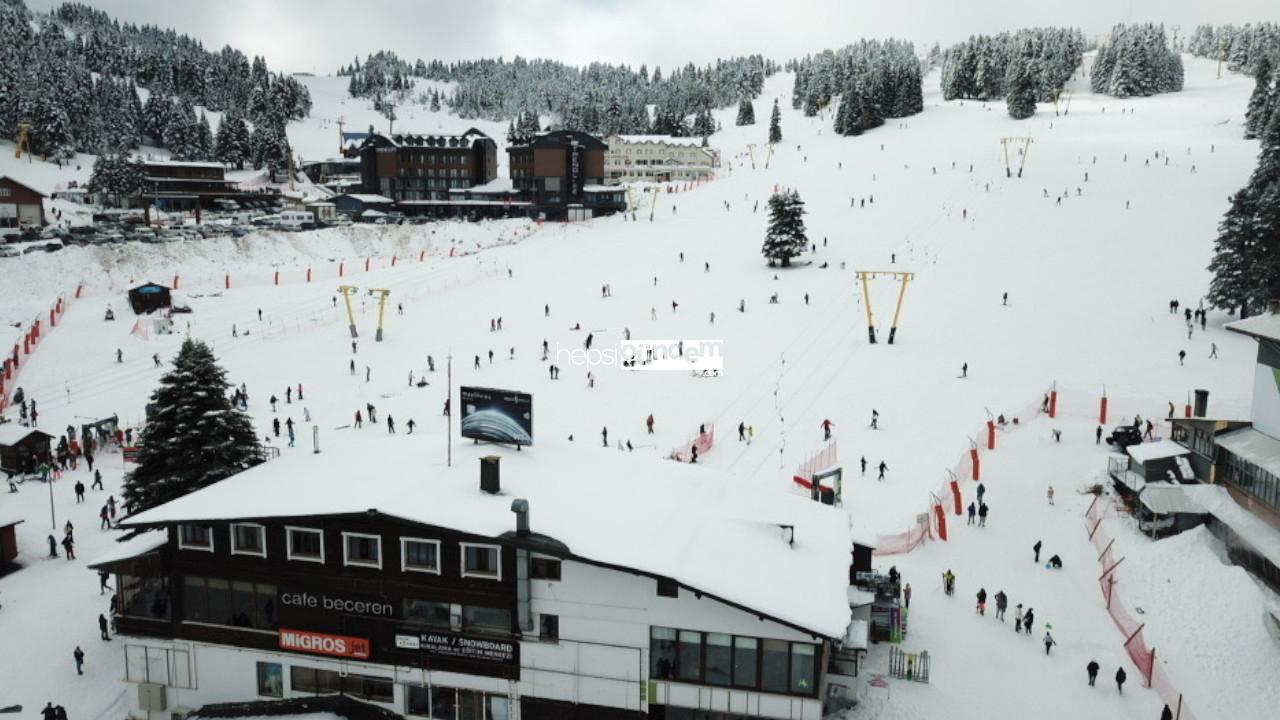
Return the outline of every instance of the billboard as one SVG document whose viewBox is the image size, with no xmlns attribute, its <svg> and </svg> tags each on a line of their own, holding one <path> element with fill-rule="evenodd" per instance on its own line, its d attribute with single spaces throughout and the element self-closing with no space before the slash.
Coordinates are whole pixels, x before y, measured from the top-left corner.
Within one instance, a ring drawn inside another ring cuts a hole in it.
<svg viewBox="0 0 1280 720">
<path fill-rule="evenodd" d="M 367 659 L 371 656 L 369 639 L 300 630 L 283 629 L 279 629 L 279 645 L 281 649 L 302 652 L 360 659 Z"/>
<path fill-rule="evenodd" d="M 461 437 L 498 443 L 528 446 L 532 444 L 532 398 L 530 394 L 514 391 L 462 386 L 460 390 L 461 424 Z"/>
</svg>

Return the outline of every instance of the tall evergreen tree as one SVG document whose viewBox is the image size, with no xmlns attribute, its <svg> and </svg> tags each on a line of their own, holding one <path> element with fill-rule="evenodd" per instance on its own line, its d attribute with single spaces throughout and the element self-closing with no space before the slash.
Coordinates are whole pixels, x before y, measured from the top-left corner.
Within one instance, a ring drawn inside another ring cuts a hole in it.
<svg viewBox="0 0 1280 720">
<path fill-rule="evenodd" d="M 1005 82 L 1007 89 L 1006 100 L 1008 115 L 1015 119 L 1026 119 L 1034 115 L 1036 108 L 1036 90 L 1032 77 L 1021 64 L 1014 63 L 1009 65 L 1009 72 Z"/>
<path fill-rule="evenodd" d="M 239 114 L 229 114 L 224 116 L 219 126 L 214 144 L 214 157 L 221 162 L 238 170 L 243 169 L 245 162 L 250 158 L 249 134 L 245 121 Z"/>
<path fill-rule="evenodd" d="M 775 99 L 771 113 L 770 123 L 768 133 L 768 141 L 771 145 L 782 141 L 782 133 L 780 125 L 781 117 L 780 109 L 777 100 Z"/>
<path fill-rule="evenodd" d="M 1273 112 L 1261 137 L 1261 149 L 1256 167 L 1245 187 L 1235 194 L 1221 224 L 1209 270 L 1213 273 L 1207 297 L 1215 307 L 1231 310 L 1239 308 L 1241 317 L 1245 317 L 1270 300 L 1280 298 L 1280 113 Z"/>
<path fill-rule="evenodd" d="M 151 395 L 147 423 L 142 430 L 137 465 L 126 477 L 123 494 L 125 507 L 131 513 L 136 513 L 182 496 L 247 469 L 261 462 L 261 449 L 249 418 L 233 405 L 225 372 L 217 363 L 211 349 L 201 341 L 188 339 L 182 345 L 173 363 L 173 368 L 160 379 L 159 386 Z"/>
<path fill-rule="evenodd" d="M 736 119 L 736 126 L 755 125 L 755 119 L 753 105 L 750 98 L 744 96 L 739 103 L 738 111 Z"/>
<path fill-rule="evenodd" d="M 1248 139 L 1256 138 L 1266 126 L 1271 108 L 1271 103 L 1275 89 L 1273 85 L 1271 60 L 1263 54 L 1255 67 L 1255 87 L 1247 105 L 1244 137 Z"/>
<path fill-rule="evenodd" d="M 761 253 L 766 257 L 770 266 L 780 265 L 788 268 L 792 258 L 802 254 L 809 244 L 803 219 L 805 212 L 803 201 L 793 189 L 773 194 L 769 200 L 770 221 Z"/>
</svg>

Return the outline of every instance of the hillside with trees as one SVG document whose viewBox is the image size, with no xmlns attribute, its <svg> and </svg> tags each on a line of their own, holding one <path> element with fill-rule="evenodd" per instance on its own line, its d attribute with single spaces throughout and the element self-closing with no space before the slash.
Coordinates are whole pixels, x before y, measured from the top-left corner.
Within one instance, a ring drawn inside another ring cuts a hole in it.
<svg viewBox="0 0 1280 720">
<path fill-rule="evenodd" d="M 1143 25 L 1118 25 L 1114 27 L 1108 40 L 1099 45 L 1090 73 L 1091 89 L 1095 92 L 1119 97 L 1146 96 L 1161 93 L 1182 91 L 1184 76 L 1183 65 L 1179 53 L 1170 46 L 1163 27 L 1148 23 Z"/>
<path fill-rule="evenodd" d="M 922 67 L 911 42 L 892 40 L 862 40 L 835 51 L 830 50 L 788 62 L 787 69 L 796 72 L 792 95 L 792 106 L 812 118 L 840 97 L 840 104 L 834 119 L 834 129 L 841 135 L 856 135 L 883 124 L 885 119 L 907 117 L 923 110 Z"/>
<path fill-rule="evenodd" d="M 1051 28 L 1029 28 L 991 36 L 974 36 L 946 50 L 941 59 L 941 82 L 944 100 L 969 99 L 984 101 L 1006 98 L 1015 88 L 1024 94 L 1029 89 L 1036 101 L 1051 101 L 1079 66 L 1087 43 L 1080 29 Z"/>
</svg>

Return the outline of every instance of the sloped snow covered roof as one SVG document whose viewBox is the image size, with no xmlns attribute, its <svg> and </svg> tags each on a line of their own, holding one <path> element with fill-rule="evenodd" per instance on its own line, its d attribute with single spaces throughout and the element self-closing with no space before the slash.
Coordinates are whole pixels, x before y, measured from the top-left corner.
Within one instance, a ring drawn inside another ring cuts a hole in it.
<svg viewBox="0 0 1280 720">
<path fill-rule="evenodd" d="M 609 138 L 615 137 L 625 142 L 631 144 L 648 143 L 673 146 L 684 146 L 701 147 L 701 137 L 678 137 L 663 135 L 614 135 Z"/>
<path fill-rule="evenodd" d="M 16 444 L 27 438 L 29 436 L 36 433 L 48 434 L 36 428 L 25 426 L 15 423 L 5 423 L 0 425 L 0 445 L 9 446 Z"/>
<path fill-rule="evenodd" d="M 1267 313 L 1226 324 L 1224 327 L 1228 330 L 1258 338 L 1274 340 L 1280 340 L 1280 314 Z"/>
<path fill-rule="evenodd" d="M 1127 448 L 1128 454 L 1136 461 L 1144 464 L 1153 460 L 1165 459 L 1190 454 L 1190 450 L 1179 443 L 1167 439 L 1153 442 L 1132 445 Z"/>
<path fill-rule="evenodd" d="M 427 452 L 419 444 L 341 434 L 328 441 L 330 449 L 321 454 L 301 453 L 283 456 L 176 500 L 123 520 L 124 527 L 184 522 L 336 515 L 372 511 L 414 522 L 495 538 L 514 529 L 513 498 L 529 500 L 531 529 L 565 543 L 573 557 L 671 578 L 689 587 L 827 637 L 842 637 L 849 623 L 847 590 L 851 547 L 847 513 L 764 486 L 751 485 L 710 468 L 641 457 L 583 444 L 502 453 L 501 495 L 480 492 L 478 458 L 496 449 L 462 444 L 454 448 L 454 466 L 448 469 L 440 452 Z M 794 526 L 794 545 L 787 544 L 782 525 Z"/>
<path fill-rule="evenodd" d="M 1193 497 L 1193 493 L 1186 491 L 1194 486 L 1184 486 L 1180 484 L 1156 483 L 1147 483 L 1139 495 L 1139 501 L 1151 512 L 1162 515 L 1180 513 L 1201 514 L 1206 513 L 1205 508 Z"/>
<path fill-rule="evenodd" d="M 91 568 L 142 556 L 160 549 L 168 542 L 168 533 L 163 530 L 154 530 L 141 533 L 127 540 L 118 543 L 109 551 L 95 558 L 86 565 Z"/>
<path fill-rule="evenodd" d="M 376 194 L 353 194 L 355 193 L 337 196 L 349 198 L 368 204 L 393 204 L 395 200 Z"/>
<path fill-rule="evenodd" d="M 1274 475 L 1280 476 L 1280 441 L 1253 428 L 1248 427 L 1221 434 L 1215 438 L 1215 444 L 1261 467 Z"/>
</svg>

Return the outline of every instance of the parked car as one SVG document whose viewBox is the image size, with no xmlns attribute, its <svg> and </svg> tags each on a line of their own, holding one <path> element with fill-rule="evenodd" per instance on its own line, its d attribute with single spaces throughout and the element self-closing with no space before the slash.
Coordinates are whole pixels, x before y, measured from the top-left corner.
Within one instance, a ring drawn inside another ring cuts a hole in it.
<svg viewBox="0 0 1280 720">
<path fill-rule="evenodd" d="M 0 245 L 0 257 L 16 257 L 22 254 L 17 248 L 10 245 Z"/>
<path fill-rule="evenodd" d="M 1142 433 L 1139 429 L 1131 425 L 1122 425 L 1114 428 L 1110 435 L 1106 436 L 1106 442 L 1111 445 L 1114 445 L 1121 449 L 1134 445 L 1142 443 Z"/>
</svg>

